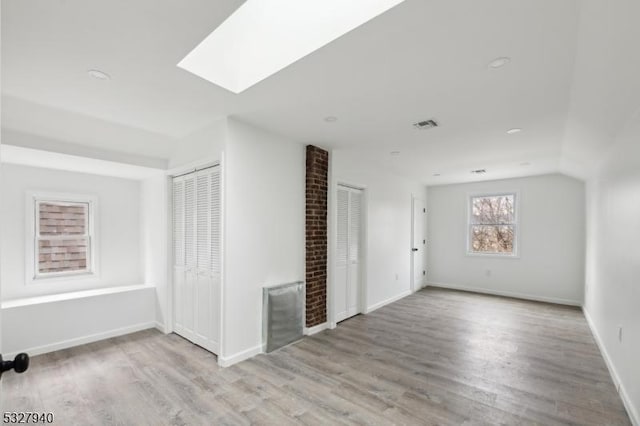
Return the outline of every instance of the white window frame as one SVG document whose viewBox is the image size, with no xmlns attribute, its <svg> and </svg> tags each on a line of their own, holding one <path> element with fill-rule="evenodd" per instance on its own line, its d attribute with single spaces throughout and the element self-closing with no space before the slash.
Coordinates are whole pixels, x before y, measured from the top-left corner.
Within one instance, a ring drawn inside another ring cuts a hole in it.
<svg viewBox="0 0 640 426">
<path fill-rule="evenodd" d="M 520 193 L 516 190 L 511 191 L 487 192 L 467 194 L 467 211 L 465 228 L 466 240 L 466 255 L 476 257 L 490 257 L 512 259 L 520 259 Z M 472 215 L 472 209 L 473 205 L 472 201 L 474 198 L 506 196 L 513 195 L 515 212 L 514 218 L 514 222 L 510 225 L 514 227 L 513 253 L 507 253 L 492 252 L 488 253 L 474 252 L 472 249 L 471 232 L 471 228 L 474 224 L 471 223 Z"/>
<path fill-rule="evenodd" d="M 25 208 L 26 228 L 25 278 L 26 284 L 32 284 L 62 282 L 67 282 L 71 280 L 93 280 L 98 278 L 98 267 L 96 247 L 96 229 L 96 213 L 98 206 L 97 196 L 80 194 L 27 191 Z M 39 257 L 38 248 L 38 234 L 39 204 L 48 202 L 64 204 L 65 203 L 84 203 L 88 204 L 86 235 L 80 236 L 88 239 L 88 255 L 87 270 L 44 273 L 39 273 L 38 262 Z"/>
</svg>

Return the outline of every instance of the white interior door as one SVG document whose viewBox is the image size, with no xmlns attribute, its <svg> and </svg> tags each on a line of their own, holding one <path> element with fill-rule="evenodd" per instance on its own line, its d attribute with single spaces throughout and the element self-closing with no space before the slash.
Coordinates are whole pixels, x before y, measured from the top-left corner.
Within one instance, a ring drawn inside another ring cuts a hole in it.
<svg viewBox="0 0 640 426">
<path fill-rule="evenodd" d="M 420 289 L 425 285 L 426 277 L 426 235 L 425 231 L 426 225 L 426 209 L 424 200 L 414 197 L 412 200 L 412 275 L 413 282 L 412 284 L 414 292 Z"/>
<path fill-rule="evenodd" d="M 362 190 L 339 185 L 337 195 L 337 247 L 335 271 L 334 302 L 334 320 L 338 322 L 353 316 L 361 312 L 361 278 L 362 212 Z"/>
<path fill-rule="evenodd" d="M 173 185 L 174 290 L 174 331 L 178 334 L 214 353 L 218 353 L 219 348 L 220 278 L 220 179 L 219 167 L 212 167 L 175 178 Z"/>
</svg>

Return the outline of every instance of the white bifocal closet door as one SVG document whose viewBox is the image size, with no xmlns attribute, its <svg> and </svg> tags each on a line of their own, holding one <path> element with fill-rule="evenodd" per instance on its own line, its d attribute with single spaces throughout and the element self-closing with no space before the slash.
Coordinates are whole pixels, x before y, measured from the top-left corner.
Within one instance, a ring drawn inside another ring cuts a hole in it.
<svg viewBox="0 0 640 426">
<path fill-rule="evenodd" d="M 337 245 L 335 275 L 334 302 L 334 315 L 336 323 L 361 312 L 361 296 L 360 292 L 361 268 L 361 228 L 362 190 L 339 186 L 337 193 Z"/>
<path fill-rule="evenodd" d="M 337 245 L 335 275 L 334 296 L 334 312 L 335 322 L 341 321 L 347 318 L 347 299 L 348 253 L 348 217 L 349 195 L 348 190 L 339 187 L 337 193 Z"/>
<path fill-rule="evenodd" d="M 214 353 L 218 353 L 219 339 L 220 248 L 220 179 L 218 167 L 212 167 L 175 178 L 173 186 L 174 290 L 174 330 L 178 334 Z"/>
<path fill-rule="evenodd" d="M 349 261 L 348 272 L 347 317 L 351 317 L 360 313 L 360 272 L 361 266 L 360 257 L 361 235 L 361 204 L 362 192 L 358 190 L 350 190 L 349 211 L 349 251 L 348 249 Z"/>
</svg>

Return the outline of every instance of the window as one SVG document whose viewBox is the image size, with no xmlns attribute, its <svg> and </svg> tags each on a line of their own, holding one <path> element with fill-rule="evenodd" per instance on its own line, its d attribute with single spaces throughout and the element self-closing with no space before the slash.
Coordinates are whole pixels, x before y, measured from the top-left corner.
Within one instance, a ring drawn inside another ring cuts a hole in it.
<svg viewBox="0 0 640 426">
<path fill-rule="evenodd" d="M 27 266 L 34 269 L 30 275 L 34 281 L 50 278 L 92 274 L 94 270 L 94 262 L 93 219 L 95 204 L 95 198 L 69 195 L 33 195 L 28 198 L 29 207 L 33 213 L 32 230 L 33 243 L 29 249 L 33 261 Z"/>
<path fill-rule="evenodd" d="M 517 230 L 516 193 L 508 193 L 506 194 L 499 194 L 476 196 L 470 196 L 469 203 L 468 244 L 468 253 L 473 254 L 486 254 L 510 256 L 515 256 L 517 247 Z"/>
</svg>

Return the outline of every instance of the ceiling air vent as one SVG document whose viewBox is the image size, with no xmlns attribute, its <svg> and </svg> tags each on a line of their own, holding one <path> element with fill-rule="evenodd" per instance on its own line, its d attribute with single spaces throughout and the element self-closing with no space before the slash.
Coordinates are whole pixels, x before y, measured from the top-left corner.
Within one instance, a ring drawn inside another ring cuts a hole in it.
<svg viewBox="0 0 640 426">
<path fill-rule="evenodd" d="M 426 121 L 422 121 L 412 124 L 415 128 L 423 130 L 438 127 L 438 123 L 434 120 L 424 120 Z"/>
<path fill-rule="evenodd" d="M 472 170 L 471 173 L 474 174 L 484 174 L 486 173 L 486 169 L 475 169 L 477 170 Z"/>
</svg>

